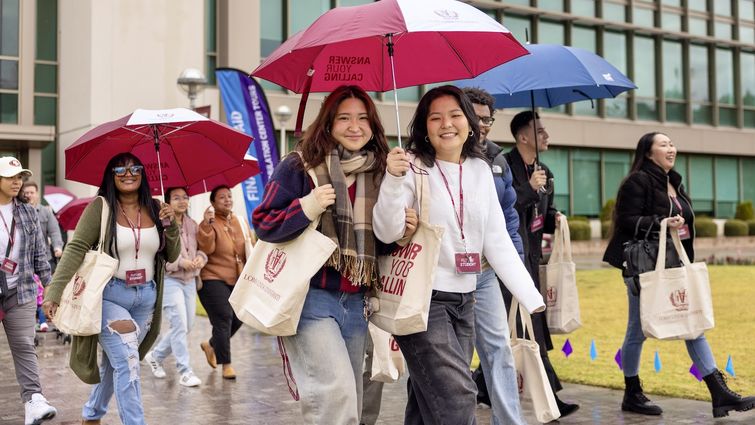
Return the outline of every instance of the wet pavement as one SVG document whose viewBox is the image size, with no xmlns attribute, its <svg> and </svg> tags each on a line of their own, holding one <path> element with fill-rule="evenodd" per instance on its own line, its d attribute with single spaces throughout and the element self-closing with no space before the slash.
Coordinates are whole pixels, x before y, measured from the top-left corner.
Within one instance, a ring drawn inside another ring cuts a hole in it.
<svg viewBox="0 0 755 425">
<path fill-rule="evenodd" d="M 147 422 L 153 425 L 174 424 L 224 424 L 285 425 L 301 423 L 298 405 L 290 396 L 282 370 L 275 338 L 257 334 L 247 327 L 242 328 L 232 340 L 233 364 L 238 376 L 236 381 L 223 380 L 219 369 L 213 370 L 207 365 L 198 343 L 210 335 L 210 326 L 206 318 L 198 317 L 190 342 L 191 360 L 195 372 L 204 382 L 198 388 L 186 388 L 178 384 L 178 376 L 170 357 L 164 366 L 169 375 L 164 379 L 155 379 L 146 364 L 142 364 L 142 386 Z M 663 417 L 648 417 L 620 412 L 622 392 L 618 391 L 567 383 L 559 394 L 562 399 L 580 403 L 582 408 L 572 415 L 561 420 L 561 424 L 755 424 L 755 411 L 733 414 L 729 418 L 713 421 L 710 403 L 653 396 L 653 400 L 664 409 Z M 81 407 L 91 388 L 77 379 L 67 366 L 69 345 L 65 345 L 52 333 L 40 334 L 39 354 L 43 389 L 46 397 L 58 410 L 58 417 L 44 424 L 79 424 Z M 0 331 L 0 425 L 23 424 L 23 410 L 4 331 Z M 385 386 L 381 414 L 378 424 L 401 424 L 406 400 L 405 381 Z M 120 424 L 114 398 L 110 405 L 111 411 L 104 417 L 103 424 Z M 480 406 L 477 411 L 478 423 L 487 425 L 490 421 L 490 410 Z M 525 403 L 524 408 L 529 423 L 536 423 L 530 406 Z"/>
</svg>

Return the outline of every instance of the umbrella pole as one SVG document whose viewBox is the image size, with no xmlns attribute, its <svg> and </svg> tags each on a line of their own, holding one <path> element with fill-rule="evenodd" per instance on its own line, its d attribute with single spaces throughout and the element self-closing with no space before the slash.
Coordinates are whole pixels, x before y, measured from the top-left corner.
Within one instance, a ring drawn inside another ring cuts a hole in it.
<svg viewBox="0 0 755 425">
<path fill-rule="evenodd" d="M 401 130 L 399 108 L 398 104 L 397 89 L 396 79 L 395 75 L 394 58 L 394 46 L 392 34 L 388 34 L 388 41 L 387 45 L 388 49 L 388 54 L 391 67 L 392 84 L 393 84 L 394 101 L 396 116 L 398 143 L 399 148 L 403 148 L 401 136 Z"/>
<path fill-rule="evenodd" d="M 530 90 L 531 107 L 533 128 L 534 137 L 535 145 L 535 152 L 536 156 L 535 165 L 539 167 L 539 156 L 537 122 L 538 122 L 536 114 L 534 96 L 534 90 Z"/>
<path fill-rule="evenodd" d="M 158 169 L 158 179 L 160 183 L 160 187 L 161 195 L 165 195 L 162 176 L 161 166 L 161 162 L 159 144 L 159 132 L 156 125 L 152 125 L 154 141 L 157 159 Z M 171 223 L 170 219 L 165 218 L 160 221 L 164 228 L 167 228 Z"/>
</svg>

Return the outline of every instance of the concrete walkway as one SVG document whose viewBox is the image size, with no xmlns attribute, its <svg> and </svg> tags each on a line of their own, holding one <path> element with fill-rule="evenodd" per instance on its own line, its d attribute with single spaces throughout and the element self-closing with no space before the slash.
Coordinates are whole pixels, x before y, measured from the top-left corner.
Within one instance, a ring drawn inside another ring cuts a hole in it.
<svg viewBox="0 0 755 425">
<path fill-rule="evenodd" d="M 190 349 L 195 373 L 203 380 L 203 385 L 197 388 L 186 388 L 179 385 L 174 365 L 166 361 L 167 379 L 154 379 L 146 363 L 142 365 L 142 387 L 147 421 L 153 425 L 185 424 L 190 425 L 256 424 L 285 425 L 301 423 L 298 404 L 290 396 L 283 376 L 275 338 L 254 333 L 250 328 L 243 327 L 232 340 L 234 365 L 238 376 L 236 381 L 223 380 L 219 370 L 209 369 L 199 348 L 199 342 L 210 334 L 208 319 L 199 317 L 192 335 Z M 560 420 L 561 424 L 724 424 L 728 423 L 755 424 L 755 412 L 738 413 L 725 420 L 713 421 L 710 403 L 686 400 L 652 397 L 665 411 L 663 417 L 653 418 L 630 414 L 623 414 L 620 410 L 622 392 L 593 387 L 566 384 L 565 390 L 560 393 L 561 399 L 580 402 L 582 408 L 571 416 Z M 79 424 L 81 407 L 91 387 L 80 382 L 67 367 L 69 346 L 56 339 L 53 333 L 41 334 L 41 342 L 38 348 L 44 393 L 48 399 L 58 410 L 58 416 L 47 424 Z M 0 333 L 0 425 L 23 425 L 23 410 L 4 331 Z M 379 424 L 402 424 L 406 398 L 405 381 L 385 386 L 383 404 Z M 119 424 L 116 402 L 111 400 L 111 410 L 105 418 L 104 424 Z M 490 423 L 490 409 L 480 407 L 477 411 L 478 423 L 485 424 Z M 530 406 L 524 405 L 528 422 L 536 424 Z"/>
</svg>

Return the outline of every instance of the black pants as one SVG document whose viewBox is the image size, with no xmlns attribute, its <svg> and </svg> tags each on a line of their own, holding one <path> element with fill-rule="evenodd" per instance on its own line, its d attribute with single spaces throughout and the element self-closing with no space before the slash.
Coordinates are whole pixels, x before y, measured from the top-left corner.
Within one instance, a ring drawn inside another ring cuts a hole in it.
<svg viewBox="0 0 755 425">
<path fill-rule="evenodd" d="M 207 313 L 212 326 L 212 336 L 209 342 L 214 350 L 218 364 L 230 364 L 231 360 L 230 339 L 238 330 L 242 325 L 242 323 L 235 314 L 229 302 L 229 298 L 234 286 L 226 284 L 223 280 L 204 280 L 202 287 L 198 292 L 201 303 Z"/>
</svg>

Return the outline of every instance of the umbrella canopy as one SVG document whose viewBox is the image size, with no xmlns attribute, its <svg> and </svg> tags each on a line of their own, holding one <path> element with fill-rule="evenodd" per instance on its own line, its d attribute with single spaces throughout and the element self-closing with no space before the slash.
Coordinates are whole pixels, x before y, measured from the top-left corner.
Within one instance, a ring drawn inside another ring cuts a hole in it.
<svg viewBox="0 0 755 425">
<path fill-rule="evenodd" d="M 186 189 L 187 194 L 191 196 L 206 192 L 214 188 L 222 185 L 230 187 L 233 187 L 247 179 L 259 173 L 260 169 L 257 159 L 250 155 L 246 155 L 244 160 L 240 166 L 233 168 L 227 170 L 214 176 L 209 177 L 191 185 Z"/>
<path fill-rule="evenodd" d="M 163 110 L 151 110 L 137 109 L 134 113 L 96 127 L 85 134 L 65 150 L 66 164 L 66 179 L 99 186 L 101 182 L 105 166 L 112 157 L 119 153 L 130 152 L 144 163 L 146 176 L 154 196 L 163 193 L 164 187 L 187 187 L 209 176 L 213 176 L 226 170 L 240 165 L 253 138 L 223 123 L 209 119 L 188 109 L 178 108 Z"/>
<path fill-rule="evenodd" d="M 251 75 L 271 81 L 295 92 L 329 92 L 344 84 L 357 85 L 368 91 L 386 91 L 423 84 L 473 77 L 495 66 L 528 53 L 505 27 L 473 6 L 453 0 L 383 0 L 359 6 L 334 8 L 325 13 L 306 29 L 289 38 L 264 61 Z M 394 84 L 391 66 L 393 57 L 397 67 Z"/>
<path fill-rule="evenodd" d="M 61 209 L 56 215 L 61 228 L 66 231 L 71 230 L 75 230 L 77 224 L 84 210 L 95 198 L 93 197 L 87 197 L 73 200 Z"/>
<path fill-rule="evenodd" d="M 637 88 L 633 82 L 603 58 L 587 50 L 567 46 L 548 44 L 533 44 L 526 47 L 530 54 L 496 67 L 474 78 L 455 82 L 459 87 L 479 87 L 489 92 L 496 99 L 495 108 L 518 107 L 553 107 L 567 103 L 585 100 L 614 97 L 625 91 Z"/>
<path fill-rule="evenodd" d="M 72 201 L 77 198 L 73 193 L 63 188 L 50 185 L 44 185 L 44 193 L 43 197 L 55 213 L 59 212 L 63 207 Z"/>
</svg>

